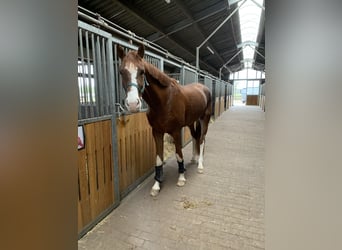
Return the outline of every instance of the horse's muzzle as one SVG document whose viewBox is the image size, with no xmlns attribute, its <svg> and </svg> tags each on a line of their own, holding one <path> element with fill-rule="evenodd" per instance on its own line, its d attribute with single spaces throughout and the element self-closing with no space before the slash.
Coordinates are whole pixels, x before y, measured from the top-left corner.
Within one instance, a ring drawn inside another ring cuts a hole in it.
<svg viewBox="0 0 342 250">
<path fill-rule="evenodd" d="M 128 111 L 133 112 L 137 112 L 141 110 L 141 101 L 138 97 L 138 99 L 132 101 L 131 99 L 129 102 L 127 98 L 125 101 L 125 106 L 127 107 Z"/>
</svg>

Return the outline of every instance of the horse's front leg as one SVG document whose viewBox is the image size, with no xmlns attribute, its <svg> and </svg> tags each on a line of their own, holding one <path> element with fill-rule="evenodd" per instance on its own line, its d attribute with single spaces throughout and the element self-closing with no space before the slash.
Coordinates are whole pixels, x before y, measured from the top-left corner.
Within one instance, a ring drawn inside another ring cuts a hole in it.
<svg viewBox="0 0 342 250">
<path fill-rule="evenodd" d="M 155 178 L 155 182 L 150 192 L 151 196 L 156 196 L 159 194 L 160 188 L 160 184 L 162 183 L 163 179 L 163 137 L 164 133 L 161 133 L 153 129 L 152 131 L 156 146 L 156 158 L 155 175 L 154 180 Z"/>
<path fill-rule="evenodd" d="M 183 156 L 182 152 L 182 148 L 181 131 L 178 131 L 171 134 L 174 139 L 175 148 L 176 152 L 176 158 L 178 163 L 178 167 L 179 177 L 177 182 L 177 186 L 184 186 L 186 181 L 185 177 L 185 173 L 186 169 L 185 169 Z"/>
</svg>

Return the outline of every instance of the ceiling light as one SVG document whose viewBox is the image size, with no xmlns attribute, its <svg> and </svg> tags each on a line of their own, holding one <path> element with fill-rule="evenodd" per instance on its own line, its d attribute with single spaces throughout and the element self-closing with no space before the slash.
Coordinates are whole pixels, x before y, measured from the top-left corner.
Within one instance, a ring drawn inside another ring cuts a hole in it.
<svg viewBox="0 0 342 250">
<path fill-rule="evenodd" d="M 208 45 L 207 48 L 213 55 L 214 53 L 214 52 Z"/>
</svg>

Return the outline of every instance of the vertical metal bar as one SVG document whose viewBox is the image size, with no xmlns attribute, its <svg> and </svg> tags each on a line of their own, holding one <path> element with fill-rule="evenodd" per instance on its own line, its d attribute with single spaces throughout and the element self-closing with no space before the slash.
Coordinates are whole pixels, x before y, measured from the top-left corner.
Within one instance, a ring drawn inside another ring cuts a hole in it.
<svg viewBox="0 0 342 250">
<path fill-rule="evenodd" d="M 200 46 L 199 46 L 197 47 L 196 48 L 196 66 L 197 70 L 201 69 L 199 67 L 199 52 Z"/>
<path fill-rule="evenodd" d="M 100 40 L 99 36 L 97 36 L 95 45 L 96 47 L 96 58 L 98 65 L 97 69 L 98 75 L 98 97 L 99 111 L 99 116 L 103 116 L 104 115 L 103 104 L 102 92 L 103 90 L 103 81 L 102 74 L 101 55 Z"/>
<path fill-rule="evenodd" d="M 98 97 L 99 97 L 98 92 L 98 77 L 97 71 L 98 65 L 96 57 L 96 49 L 95 42 L 94 33 L 92 33 L 91 36 L 92 53 L 93 63 L 94 81 L 95 96 L 96 100 L 95 99 L 96 107 L 96 116 L 100 116 L 99 107 L 100 104 L 99 103 L 100 101 Z"/>
<path fill-rule="evenodd" d="M 120 87 L 118 69 L 118 64 L 119 62 L 117 54 L 117 48 L 115 45 L 114 50 L 114 63 L 115 75 L 114 73 L 115 81 L 115 96 L 114 103 L 121 103 L 121 99 L 120 98 L 121 94 L 120 91 Z"/>
<path fill-rule="evenodd" d="M 216 85 L 215 87 L 216 83 L 215 80 L 212 80 L 211 85 L 212 83 L 212 114 L 215 115 L 215 110 L 216 94 Z"/>
<path fill-rule="evenodd" d="M 118 103 L 123 104 L 123 100 L 125 96 L 125 92 L 121 84 L 121 74 L 120 76 L 119 71 L 117 71 L 119 81 L 118 82 L 118 86 L 119 100 L 117 100 Z"/>
<path fill-rule="evenodd" d="M 116 115 L 115 104 L 117 101 L 116 97 L 116 93 L 118 93 L 119 88 L 118 73 L 117 75 L 118 69 L 116 45 L 114 49 L 114 54 L 115 60 L 113 57 L 113 45 L 111 39 L 107 39 L 107 53 L 108 51 L 107 61 L 109 76 L 108 74 L 109 80 L 109 84 L 111 110 L 110 111 L 112 115 L 112 152 L 113 166 L 114 196 L 115 200 L 114 201 L 115 205 L 120 203 L 120 191 L 119 168 L 118 155 L 119 155 L 118 151 L 117 136 Z M 116 74 L 114 76 L 114 66 Z"/>
<path fill-rule="evenodd" d="M 223 88 L 224 94 L 224 110 L 226 110 L 226 102 L 227 104 L 226 100 L 227 102 L 228 88 L 227 90 L 228 87 L 227 82 L 224 82 L 224 90 Z"/>
<path fill-rule="evenodd" d="M 77 90 L 78 94 L 78 120 L 82 119 L 83 118 L 82 116 L 81 107 L 80 92 L 80 88 L 79 75 L 78 77 L 77 83 L 78 85 L 78 92 Z M 77 65 L 78 70 L 79 72 L 79 65 Z M 77 62 L 78 64 L 78 59 Z"/>
<path fill-rule="evenodd" d="M 161 58 L 160 61 L 160 70 L 164 72 L 164 58 Z"/>
<path fill-rule="evenodd" d="M 114 191 L 115 203 L 119 203 L 120 201 L 120 193 L 119 186 L 120 188 L 119 171 L 119 166 L 118 157 L 119 153 L 118 152 L 117 135 L 116 118 L 116 114 L 113 114 L 112 117 L 111 121 L 112 127 L 112 155 L 115 156 L 111 159 L 113 159 L 113 169 Z"/>
<path fill-rule="evenodd" d="M 233 79 L 232 94 L 233 103 L 234 105 L 235 98 L 236 92 L 235 94 L 236 90 L 235 80 L 236 78 L 236 73 L 234 73 Z"/>
<path fill-rule="evenodd" d="M 109 92 L 109 84 L 107 80 L 107 71 L 106 52 L 106 47 L 105 38 L 102 38 L 101 41 L 102 42 L 101 46 L 102 56 L 103 74 L 103 82 L 102 87 L 103 85 L 103 92 L 102 90 L 103 96 L 102 94 L 104 109 L 104 111 L 106 115 L 109 114 L 109 96 L 108 98 Z"/>
<path fill-rule="evenodd" d="M 109 95 L 110 110 L 110 114 L 113 114 L 115 111 L 115 84 L 114 77 L 113 52 L 113 48 L 111 39 L 107 39 L 107 54 L 108 54 L 107 58 L 108 76 Z"/>
<path fill-rule="evenodd" d="M 93 93 L 91 81 L 91 70 L 90 59 L 89 46 L 89 42 L 88 31 L 85 32 L 86 45 L 87 65 L 88 83 L 89 87 L 90 103 L 90 115 L 93 119 L 94 115 L 94 106 Z"/>
<path fill-rule="evenodd" d="M 221 108 L 222 94 L 223 96 L 222 90 L 223 84 L 224 84 L 222 80 L 221 79 L 217 80 L 219 81 L 220 87 L 219 102 L 219 111 L 220 115 L 222 112 Z"/>
<path fill-rule="evenodd" d="M 81 60 L 82 76 L 82 80 L 83 86 L 82 91 L 83 89 L 83 94 L 84 102 L 83 102 L 85 109 L 85 118 L 88 118 L 88 112 L 87 103 L 88 105 L 87 90 L 85 80 L 85 70 L 84 61 L 83 46 L 82 33 L 82 29 L 79 29 L 79 34 L 80 50 Z"/>
</svg>

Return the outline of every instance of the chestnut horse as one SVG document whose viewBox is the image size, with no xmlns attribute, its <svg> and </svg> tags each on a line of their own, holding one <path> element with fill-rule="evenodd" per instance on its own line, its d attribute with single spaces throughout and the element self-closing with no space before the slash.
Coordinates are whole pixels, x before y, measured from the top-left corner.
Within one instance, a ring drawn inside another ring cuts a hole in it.
<svg viewBox="0 0 342 250">
<path fill-rule="evenodd" d="M 185 174 L 185 170 L 182 149 L 181 129 L 187 125 L 190 129 L 193 140 L 193 156 L 192 161 L 198 161 L 198 172 L 203 174 L 203 165 L 204 141 L 211 115 L 211 95 L 210 91 L 206 86 L 199 83 L 194 83 L 182 86 L 174 79 L 168 76 L 157 68 L 143 59 L 144 55 L 144 46 L 140 45 L 137 51 L 131 51 L 126 54 L 121 46 L 117 46 L 118 55 L 121 60 L 120 71 L 123 87 L 125 89 L 127 96 L 125 100 L 125 105 L 130 112 L 136 112 L 140 110 L 142 105 L 141 98 L 143 98 L 149 107 L 147 114 L 148 121 L 151 126 L 156 146 L 156 151 L 155 182 L 151 191 L 152 196 L 158 195 L 160 188 L 160 184 L 163 180 L 163 139 L 164 133 L 170 134 L 174 140 L 179 176 L 177 186 L 182 186 L 186 183 Z"/>
</svg>

